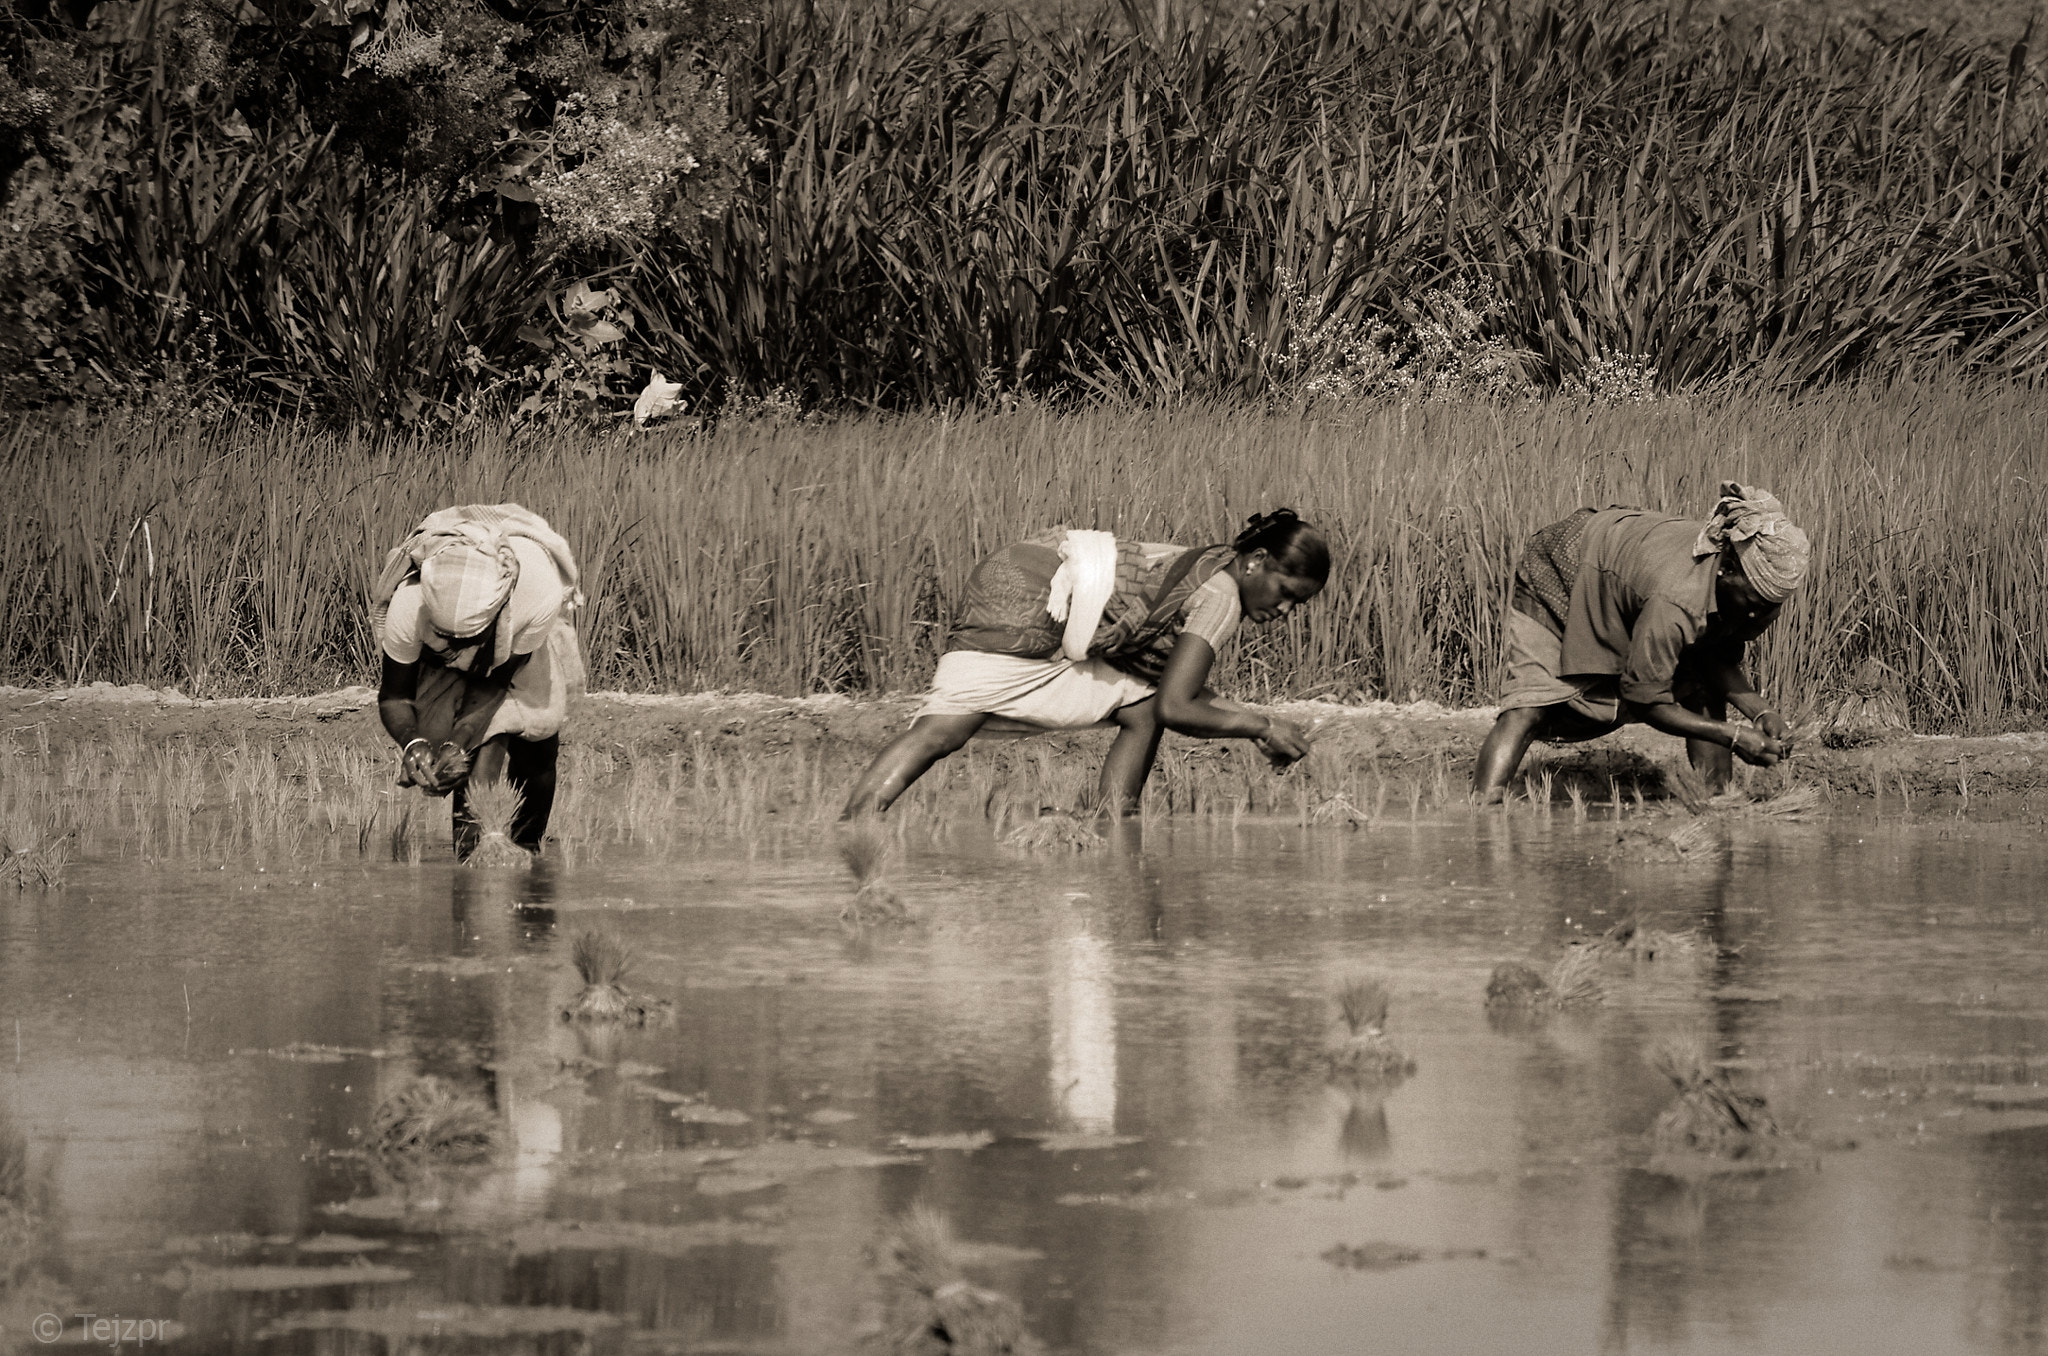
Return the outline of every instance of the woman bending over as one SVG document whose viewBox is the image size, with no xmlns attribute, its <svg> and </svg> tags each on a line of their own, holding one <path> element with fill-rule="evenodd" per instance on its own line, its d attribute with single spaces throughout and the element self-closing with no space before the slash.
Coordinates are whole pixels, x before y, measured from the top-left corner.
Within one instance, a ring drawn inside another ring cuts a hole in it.
<svg viewBox="0 0 2048 1356">
<path fill-rule="evenodd" d="M 1323 590 L 1331 562 L 1326 539 L 1289 509 L 1255 516 L 1231 544 L 1189 547 L 1114 539 L 1109 533 L 1050 530 L 979 561 L 969 578 L 965 606 L 937 668 L 931 691 L 908 730 L 879 752 L 856 786 L 841 817 L 884 811 L 934 763 L 959 749 L 991 719 L 1028 730 L 1080 729 L 1112 719 L 1119 729 L 1100 773 L 1099 805 L 1113 816 L 1135 809 L 1166 729 L 1203 739 L 1240 738 L 1254 741 L 1278 767 L 1307 754 L 1305 733 L 1292 723 L 1217 698 L 1205 686 L 1216 656 L 1244 618 L 1262 625 L 1281 619 Z"/>
</svg>

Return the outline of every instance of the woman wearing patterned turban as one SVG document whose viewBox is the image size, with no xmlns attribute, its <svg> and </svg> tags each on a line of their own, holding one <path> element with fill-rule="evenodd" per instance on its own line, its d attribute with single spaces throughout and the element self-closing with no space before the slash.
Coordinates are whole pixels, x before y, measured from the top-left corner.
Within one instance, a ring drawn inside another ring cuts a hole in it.
<svg viewBox="0 0 2048 1356">
<path fill-rule="evenodd" d="M 1791 752 L 1790 727 L 1756 692 L 1742 670 L 1747 643 L 1765 630 L 1807 575 L 1809 540 L 1768 492 L 1727 481 L 1706 523 L 1623 508 L 1583 509 L 1536 532 L 1524 548 L 1508 620 L 1508 677 L 1499 718 L 1480 751 L 1474 774 L 1474 794 L 1486 804 L 1501 800 L 1531 741 L 1573 742 L 1591 739 L 1635 721 L 1687 740 L 1690 762 L 1719 791 L 1732 775 L 1732 755 L 1761 766 L 1771 766 Z M 1729 705 L 1752 723 L 1728 721 Z"/>
<path fill-rule="evenodd" d="M 560 729 L 570 691 L 580 690 L 585 675 L 571 615 L 582 603 L 579 572 L 569 546 L 543 519 L 517 504 L 456 506 L 431 515 L 387 557 L 373 591 L 372 625 L 383 655 L 378 707 L 383 726 L 401 748 L 400 784 L 418 785 L 430 795 L 454 794 L 454 832 L 457 857 L 467 857 L 477 845 L 481 830 L 468 804 L 467 785 L 509 780 L 521 799 L 509 836 L 515 844 L 538 853 L 553 802 Z"/>
<path fill-rule="evenodd" d="M 1105 532 L 1052 530 L 996 553 L 978 563 L 969 579 L 963 613 L 950 635 L 929 696 L 908 730 L 880 752 L 855 787 L 842 816 L 884 811 L 922 774 L 990 724 L 1006 732 L 1086 728 L 1110 719 L 1120 728 L 1099 776 L 1099 803 L 1112 816 L 1136 806 L 1165 729 L 1204 739 L 1242 738 L 1254 741 L 1278 767 L 1300 759 L 1309 749 L 1303 732 L 1293 724 L 1214 697 L 1205 686 L 1215 656 L 1245 617 L 1261 625 L 1280 619 L 1321 591 L 1329 574 L 1329 551 L 1322 535 L 1286 508 L 1255 516 L 1232 543 L 1193 548 L 1118 539 Z"/>
</svg>

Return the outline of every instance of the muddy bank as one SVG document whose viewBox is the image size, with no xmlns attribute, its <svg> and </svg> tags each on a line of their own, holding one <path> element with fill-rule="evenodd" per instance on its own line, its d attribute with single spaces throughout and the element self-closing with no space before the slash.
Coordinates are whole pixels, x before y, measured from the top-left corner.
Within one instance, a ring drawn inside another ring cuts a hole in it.
<svg viewBox="0 0 2048 1356">
<path fill-rule="evenodd" d="M 760 694 L 652 695 L 597 692 L 580 700 L 568 736 L 626 761 L 702 753 L 772 760 L 797 752 L 816 762 L 858 764 L 905 726 L 916 706 L 916 696 L 786 698 Z M 0 687 L 0 731 L 57 751 L 122 735 L 149 743 L 179 740 L 201 748 L 317 736 L 377 750 L 386 747 L 368 686 L 297 697 L 194 700 L 172 690 L 97 684 L 55 691 Z M 1826 748 L 1817 726 L 1805 728 L 1790 774 L 1795 780 L 1820 783 L 1837 795 L 2014 814 L 2038 799 L 2048 807 L 2048 732 L 2022 732 L 1976 737 L 1893 734 L 1858 748 Z M 1431 703 L 1342 705 L 1309 701 L 1272 708 L 1302 722 L 1318 722 L 1316 763 L 1370 764 L 1386 774 L 1440 776 L 1460 785 L 1494 714 L 1490 708 L 1454 710 Z M 1639 726 L 1591 745 L 1538 752 L 1554 764 L 1593 761 L 1626 775 L 1682 757 L 1678 742 Z M 1099 756 L 1111 733 L 1100 730 L 975 742 L 1001 759 L 1071 753 L 1089 759 Z M 1169 738 L 1169 746 L 1192 760 L 1226 756 L 1230 747 Z"/>
</svg>

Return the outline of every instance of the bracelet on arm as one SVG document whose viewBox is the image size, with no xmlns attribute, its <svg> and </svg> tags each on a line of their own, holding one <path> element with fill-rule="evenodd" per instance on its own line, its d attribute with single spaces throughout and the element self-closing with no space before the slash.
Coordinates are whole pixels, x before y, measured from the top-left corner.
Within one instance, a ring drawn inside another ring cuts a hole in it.
<svg viewBox="0 0 2048 1356">
<path fill-rule="evenodd" d="M 417 736 L 403 744 L 401 751 L 402 755 L 408 752 L 413 745 L 417 744 L 427 746 L 431 752 L 432 747 L 431 742 L 424 738 Z"/>
</svg>

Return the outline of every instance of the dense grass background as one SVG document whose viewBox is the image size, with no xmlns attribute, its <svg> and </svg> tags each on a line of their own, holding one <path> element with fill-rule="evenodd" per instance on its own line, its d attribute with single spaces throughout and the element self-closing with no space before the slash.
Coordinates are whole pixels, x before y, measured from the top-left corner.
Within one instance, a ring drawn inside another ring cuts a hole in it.
<svg viewBox="0 0 2048 1356">
<path fill-rule="evenodd" d="M 1333 533 L 1339 562 L 1327 593 L 1290 624 L 1250 634 L 1222 676 L 1239 694 L 1485 701 L 1495 689 L 1513 556 L 1529 530 L 1580 504 L 1637 503 L 1702 514 L 1722 476 L 1774 487 L 1817 541 L 1816 575 L 1762 646 L 1761 678 L 1787 707 L 1811 710 L 1874 658 L 1926 728 L 1983 729 L 2035 721 L 2048 709 L 2047 396 L 1950 382 L 1604 407 L 1572 403 L 1391 408 L 1344 421 L 1234 407 L 853 418 L 826 424 L 728 424 L 714 432 L 606 437 L 485 433 L 449 442 L 260 425 L 15 426 L 0 449 L 0 476 L 10 488 L 0 539 L 0 682 L 30 684 L 108 680 L 175 684 L 193 695 L 299 691 L 374 679 L 365 592 L 383 552 L 427 511 L 450 502 L 518 498 L 563 529 L 586 563 L 591 604 L 580 622 L 596 686 L 643 690 L 721 688 L 794 693 L 916 688 L 927 679 L 974 559 L 1034 528 L 1060 521 L 1188 544 L 1222 539 L 1251 511 L 1287 502 Z"/>
<path fill-rule="evenodd" d="M 136 120 L 99 119 L 128 150 L 76 198 L 82 271 L 44 301 L 78 320 L 58 369 L 131 395 L 157 379 L 261 398 L 334 422 L 452 418 L 520 404 L 551 415 L 616 413 L 655 367 L 683 382 L 694 409 L 778 390 L 806 408 L 926 408 L 1009 395 L 1224 400 L 1265 392 L 1310 323 L 1426 325 L 1428 292 L 1445 279 L 1485 279 L 1506 301 L 1489 334 L 1519 353 L 1536 384 L 1560 384 L 1600 360 L 1641 359 L 1667 388 L 1732 377 L 1782 388 L 1941 369 L 2033 380 L 2048 372 L 2048 95 L 2031 49 L 1981 33 L 1800 25 L 1786 5 L 1681 7 L 1645 0 L 1540 3 L 1310 0 L 1301 6 L 1079 5 L 1055 20 L 1041 7 L 776 2 L 715 53 L 732 121 L 763 149 L 719 211 L 690 232 L 560 251 L 482 231 L 446 193 L 362 164 L 329 129 L 303 121 L 241 126 L 236 108 L 168 97 L 180 83 L 144 42 L 109 92 Z M 584 279 L 604 287 L 618 338 L 579 338 L 548 309 Z M 1290 279 L 1315 305 L 1289 305 Z"/>
</svg>

